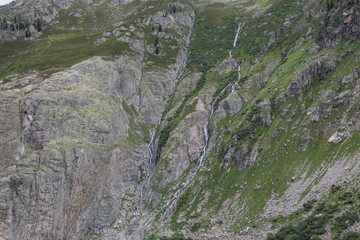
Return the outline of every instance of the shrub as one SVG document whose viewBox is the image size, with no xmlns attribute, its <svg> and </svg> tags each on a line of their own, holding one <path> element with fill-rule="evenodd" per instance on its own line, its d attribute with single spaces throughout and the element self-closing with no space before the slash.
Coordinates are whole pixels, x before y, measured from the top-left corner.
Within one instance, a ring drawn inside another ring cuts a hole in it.
<svg viewBox="0 0 360 240">
<path fill-rule="evenodd" d="M 345 230 L 350 226 L 354 225 L 354 223 L 360 220 L 358 214 L 354 212 L 346 212 L 341 216 L 336 218 L 333 224 L 333 228 L 332 228 L 336 233 L 335 238 L 333 239 L 338 239 L 339 237 L 342 233 Z"/>
<path fill-rule="evenodd" d="M 190 231 L 194 233 L 195 232 L 196 232 L 200 229 L 201 225 L 198 221 L 197 223 L 193 224 L 190 228 Z"/>
<path fill-rule="evenodd" d="M 342 239 L 345 240 L 360 240 L 360 233 L 356 232 L 349 232 L 347 233 L 346 233 Z"/>
<path fill-rule="evenodd" d="M 318 201 L 315 199 L 311 199 L 313 200 L 310 200 L 307 202 L 303 204 L 304 210 L 304 211 L 308 211 L 307 212 L 311 210 L 313 206 L 314 203 Z"/>
</svg>

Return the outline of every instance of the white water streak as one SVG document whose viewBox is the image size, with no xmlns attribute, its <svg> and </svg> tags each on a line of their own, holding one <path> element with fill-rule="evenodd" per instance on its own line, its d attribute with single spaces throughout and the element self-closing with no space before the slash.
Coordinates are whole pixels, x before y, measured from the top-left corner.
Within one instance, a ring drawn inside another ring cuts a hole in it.
<svg viewBox="0 0 360 240">
<path fill-rule="evenodd" d="M 238 27 L 235 37 L 233 44 L 233 48 L 236 47 L 237 42 L 240 31 L 243 25 L 240 23 L 239 22 Z M 229 52 L 229 55 L 231 59 L 232 57 L 232 48 Z"/>
<path fill-rule="evenodd" d="M 162 221 L 167 214 L 169 210 L 174 209 L 175 205 L 190 183 L 196 175 L 202 165 L 204 159 L 206 155 L 208 150 L 209 140 L 209 129 L 210 121 L 215 111 L 215 107 L 219 100 L 227 90 L 231 87 L 232 91 L 231 92 L 235 91 L 235 88 L 241 79 L 241 75 L 240 73 L 242 67 L 238 64 L 238 80 L 234 83 L 230 83 L 224 87 L 220 93 L 212 102 L 211 107 L 211 111 L 203 128 L 204 132 L 204 137 L 205 143 L 203 148 L 202 153 L 195 166 L 188 174 L 186 180 L 183 184 L 183 186 L 170 196 L 170 199 L 163 206 L 150 216 L 148 218 L 144 223 L 144 227 L 151 221 L 152 221 L 155 216 L 164 210 L 164 213 L 158 221 Z M 239 23 L 237 31 L 234 40 L 233 47 L 236 47 L 237 40 L 241 29 L 244 24 Z M 244 76 L 251 72 L 254 66 L 254 64 L 250 69 Z M 232 50 L 229 51 L 229 55 L 232 59 Z"/>
<path fill-rule="evenodd" d="M 192 33 L 194 24 L 195 16 L 192 19 L 190 27 L 189 33 L 186 39 L 185 50 L 185 56 L 182 64 L 182 68 L 175 80 L 172 88 L 165 101 L 165 103 L 161 113 L 160 117 L 157 122 L 151 133 L 151 138 L 150 142 L 147 147 L 148 149 L 149 154 L 149 158 L 146 170 L 146 175 L 144 181 L 141 183 L 140 188 L 140 195 L 138 205 L 135 216 L 135 220 L 137 220 L 140 214 L 140 210 L 142 206 L 144 198 L 144 192 L 145 186 L 149 179 L 150 179 L 151 173 L 151 169 L 153 165 L 154 155 L 156 151 L 154 151 L 156 146 L 155 145 L 155 140 L 156 131 L 158 127 L 161 123 L 165 110 L 168 105 L 170 98 L 174 91 L 177 84 L 181 78 L 186 69 L 188 60 L 189 50 L 191 38 Z"/>
<path fill-rule="evenodd" d="M 167 214 L 169 210 L 174 208 L 179 198 L 184 192 L 192 180 L 196 175 L 202 165 L 204 159 L 207 153 L 209 142 L 209 129 L 210 121 L 215 111 L 215 107 L 219 100 L 223 95 L 231 86 L 232 92 L 235 91 L 235 87 L 241 79 L 241 73 L 240 75 L 241 68 L 238 64 L 238 81 L 234 83 L 229 83 L 212 102 L 211 107 L 211 111 L 203 128 L 204 132 L 204 137 L 205 143 L 203 148 L 202 153 L 195 166 L 189 173 L 185 182 L 181 188 L 176 191 L 162 208 L 157 212 L 159 212 L 165 209 L 165 211 L 161 219 L 162 220 Z M 243 25 L 241 22 L 238 26 L 233 45 L 233 47 L 236 47 L 237 40 L 241 29 Z M 232 59 L 232 50 L 229 51 L 229 55 Z"/>
<path fill-rule="evenodd" d="M 239 23 L 238 26 L 238 27 L 235 37 L 233 44 L 233 47 L 236 47 L 236 45 L 240 31 L 243 25 L 244 24 Z"/>
</svg>

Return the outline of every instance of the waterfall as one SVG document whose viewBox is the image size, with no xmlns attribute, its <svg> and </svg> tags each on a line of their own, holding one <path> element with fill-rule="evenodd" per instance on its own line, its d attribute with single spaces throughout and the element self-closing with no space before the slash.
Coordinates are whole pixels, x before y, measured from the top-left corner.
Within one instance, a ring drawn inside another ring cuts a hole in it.
<svg viewBox="0 0 360 240">
<path fill-rule="evenodd" d="M 236 47 L 237 40 L 241 29 L 243 25 L 240 23 L 239 22 L 238 27 L 235 37 L 233 44 L 233 47 Z"/>
<path fill-rule="evenodd" d="M 244 25 L 245 24 L 240 23 L 239 22 L 238 27 L 235 37 L 233 44 L 233 48 L 235 48 L 237 43 L 238 38 L 240 31 Z M 240 82 L 241 78 L 241 67 L 239 63 L 238 65 L 238 82 Z M 232 92 L 235 91 L 236 84 L 235 86 L 235 83 L 232 89 Z M 232 58 L 231 51 L 232 51 L 231 49 L 229 53 L 230 57 L 231 58 Z"/>
<path fill-rule="evenodd" d="M 164 106 L 161 113 L 157 123 L 152 130 L 151 134 L 151 138 L 150 142 L 147 147 L 149 153 L 148 164 L 147 162 L 146 173 L 145 178 L 143 182 L 141 183 L 139 193 L 140 191 L 140 195 L 137 209 L 135 215 L 135 219 L 133 220 L 137 220 L 140 214 L 140 209 L 141 209 L 144 198 L 144 191 L 146 183 L 149 181 L 151 174 L 151 169 L 153 165 L 153 161 L 155 156 L 156 150 L 156 143 L 155 145 L 156 140 L 155 137 L 157 128 L 158 128 L 161 123 L 162 119 L 164 116 L 165 110 L 169 103 L 170 98 L 174 91 L 177 84 L 181 78 L 186 69 L 188 60 L 189 50 L 192 32 L 194 26 L 195 16 L 194 16 L 191 21 L 190 29 L 186 39 L 185 50 L 185 55 L 184 59 L 182 63 L 182 67 L 179 73 L 174 82 L 171 90 L 169 94 L 167 95 Z"/>
<path fill-rule="evenodd" d="M 224 87 L 217 97 L 212 101 L 211 106 L 211 111 L 203 128 L 204 132 L 204 142 L 205 140 L 204 146 L 202 150 L 202 153 L 195 166 L 188 174 L 185 182 L 182 187 L 175 192 L 170 198 L 167 202 L 157 213 L 165 209 L 164 213 L 162 217 L 163 219 L 166 215 L 168 210 L 173 208 L 177 202 L 179 198 L 184 192 L 192 180 L 196 175 L 202 165 L 202 163 L 207 153 L 210 138 L 209 134 L 209 130 L 210 121 L 215 111 L 215 107 L 219 100 L 227 90 L 231 87 L 232 91 L 235 91 L 235 87 L 241 79 L 241 75 L 240 73 L 242 67 L 238 64 L 238 80 L 234 83 L 230 83 Z M 236 47 L 237 40 L 241 29 L 243 24 L 239 23 L 233 44 L 233 47 Z M 232 50 L 229 51 L 229 55 L 232 59 Z M 253 69 L 251 68 L 249 72 Z"/>
<path fill-rule="evenodd" d="M 240 23 L 239 22 L 238 27 L 235 37 L 233 44 L 233 48 L 236 47 L 237 40 L 241 29 L 243 25 Z M 229 52 L 229 55 L 231 59 L 232 57 L 232 48 Z"/>
<path fill-rule="evenodd" d="M 169 210 L 174 208 L 176 203 L 187 188 L 189 184 L 193 179 L 196 175 L 202 165 L 204 159 L 207 153 L 210 139 L 209 130 L 210 121 L 215 111 L 215 108 L 219 100 L 231 86 L 232 92 L 235 91 L 235 87 L 241 79 L 240 73 L 241 69 L 240 63 L 238 66 L 238 79 L 235 83 L 231 83 L 227 84 L 211 103 L 211 110 L 206 122 L 203 127 L 204 135 L 204 140 L 205 142 L 202 151 L 201 155 L 198 160 L 194 168 L 190 170 L 186 178 L 186 181 L 183 183 L 181 188 L 171 195 L 164 205 L 155 212 L 148 217 L 143 224 L 143 227 L 150 223 L 153 218 L 162 211 L 164 212 L 158 221 L 162 221 L 167 214 Z M 234 40 L 233 47 L 235 47 L 237 42 L 238 37 L 241 29 L 244 24 L 239 24 Z M 246 76 L 252 70 L 254 66 L 252 66 L 248 72 L 243 76 Z M 231 51 L 230 49 L 229 55 L 232 59 Z"/>
</svg>

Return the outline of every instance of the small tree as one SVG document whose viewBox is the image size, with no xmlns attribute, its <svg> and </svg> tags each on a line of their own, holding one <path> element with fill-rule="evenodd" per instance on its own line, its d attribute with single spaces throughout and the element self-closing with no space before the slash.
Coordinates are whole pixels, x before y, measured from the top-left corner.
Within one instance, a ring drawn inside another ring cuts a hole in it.
<svg viewBox="0 0 360 240">
<path fill-rule="evenodd" d="M 42 31 L 42 23 L 40 19 L 38 18 L 36 23 L 36 27 L 38 32 Z"/>
<path fill-rule="evenodd" d="M 158 32 L 162 32 L 162 25 L 160 24 L 159 23 Z"/>
<path fill-rule="evenodd" d="M 157 56 L 159 54 L 159 50 L 158 46 L 156 46 L 155 53 Z"/>
<path fill-rule="evenodd" d="M 176 13 L 176 7 L 177 6 L 173 5 L 172 13 Z"/>
<path fill-rule="evenodd" d="M 3 20 L 3 30 L 6 30 L 7 28 L 7 22 L 5 18 Z"/>
<path fill-rule="evenodd" d="M 27 38 L 31 37 L 31 33 L 28 28 L 25 33 L 25 38 Z"/>
<path fill-rule="evenodd" d="M 154 44 L 155 47 L 158 45 L 159 41 L 158 37 L 156 37 Z"/>
</svg>

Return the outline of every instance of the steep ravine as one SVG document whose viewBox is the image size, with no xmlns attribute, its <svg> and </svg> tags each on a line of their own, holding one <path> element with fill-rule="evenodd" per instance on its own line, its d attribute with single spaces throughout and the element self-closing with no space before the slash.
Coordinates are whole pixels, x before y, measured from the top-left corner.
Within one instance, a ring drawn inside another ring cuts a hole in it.
<svg viewBox="0 0 360 240">
<path fill-rule="evenodd" d="M 187 189 L 189 185 L 196 176 L 199 170 L 202 166 L 203 161 L 209 151 L 210 131 L 210 123 L 218 105 L 222 98 L 226 95 L 233 93 L 235 88 L 239 83 L 241 79 L 240 64 L 238 63 L 237 67 L 238 72 L 238 76 L 237 81 L 227 84 L 221 91 L 213 100 L 210 104 L 210 112 L 207 117 L 202 129 L 204 134 L 204 144 L 200 156 L 197 160 L 193 168 L 188 172 L 184 181 L 179 188 L 175 192 L 168 196 L 166 201 L 162 203 L 159 208 L 148 217 L 145 218 L 145 222 L 141 225 L 145 229 L 147 225 L 154 221 L 155 215 L 161 215 L 155 222 L 161 223 L 165 222 L 169 219 L 166 219 L 173 214 L 180 198 Z M 235 48 L 237 43 L 238 35 L 240 34 L 241 28 L 244 25 L 240 23 L 236 31 L 233 44 L 233 48 Z M 253 65 L 249 70 L 243 77 L 250 73 L 253 68 Z M 231 50 L 229 52 L 229 58 L 232 59 Z M 239 62 L 238 59 L 234 61 Z"/>
<path fill-rule="evenodd" d="M 164 212 L 162 219 L 170 213 L 167 212 L 171 211 L 173 212 L 176 205 L 179 199 L 184 192 L 187 188 L 190 183 L 196 175 L 202 165 L 204 159 L 207 153 L 209 144 L 210 132 L 210 122 L 215 111 L 215 108 L 218 103 L 220 98 L 230 89 L 233 89 L 234 85 L 235 87 L 241 79 L 241 74 L 239 69 L 238 72 L 238 81 L 234 83 L 230 83 L 223 88 L 221 91 L 215 98 L 211 103 L 210 113 L 203 128 L 204 136 L 204 144 L 201 155 L 196 163 L 194 168 L 190 170 L 187 176 L 185 181 L 180 189 L 175 192 L 166 203 L 163 208 Z M 236 47 L 237 40 L 241 29 L 242 24 L 239 24 L 236 33 L 233 45 L 233 47 Z M 229 56 L 232 59 L 231 51 L 230 49 Z M 240 69 L 240 63 L 237 68 Z"/>
<path fill-rule="evenodd" d="M 192 21 L 190 27 L 189 32 L 186 39 L 185 48 L 185 56 L 182 64 L 181 69 L 176 78 L 173 84 L 173 86 L 170 92 L 166 98 L 164 106 L 157 123 L 151 133 L 151 138 L 150 142 L 148 146 L 149 155 L 148 162 L 145 172 L 145 177 L 144 181 L 140 185 L 139 190 L 140 194 L 139 201 L 139 205 L 136 211 L 136 216 L 134 222 L 138 220 L 140 212 L 144 202 L 145 188 L 152 174 L 152 169 L 154 166 L 153 161 L 155 160 L 157 149 L 157 139 L 155 139 L 156 133 L 161 122 L 164 116 L 164 113 L 168 105 L 171 96 L 175 90 L 178 83 L 182 77 L 186 69 L 188 59 L 190 42 L 193 29 L 194 25 L 195 16 L 192 16 Z"/>
</svg>

